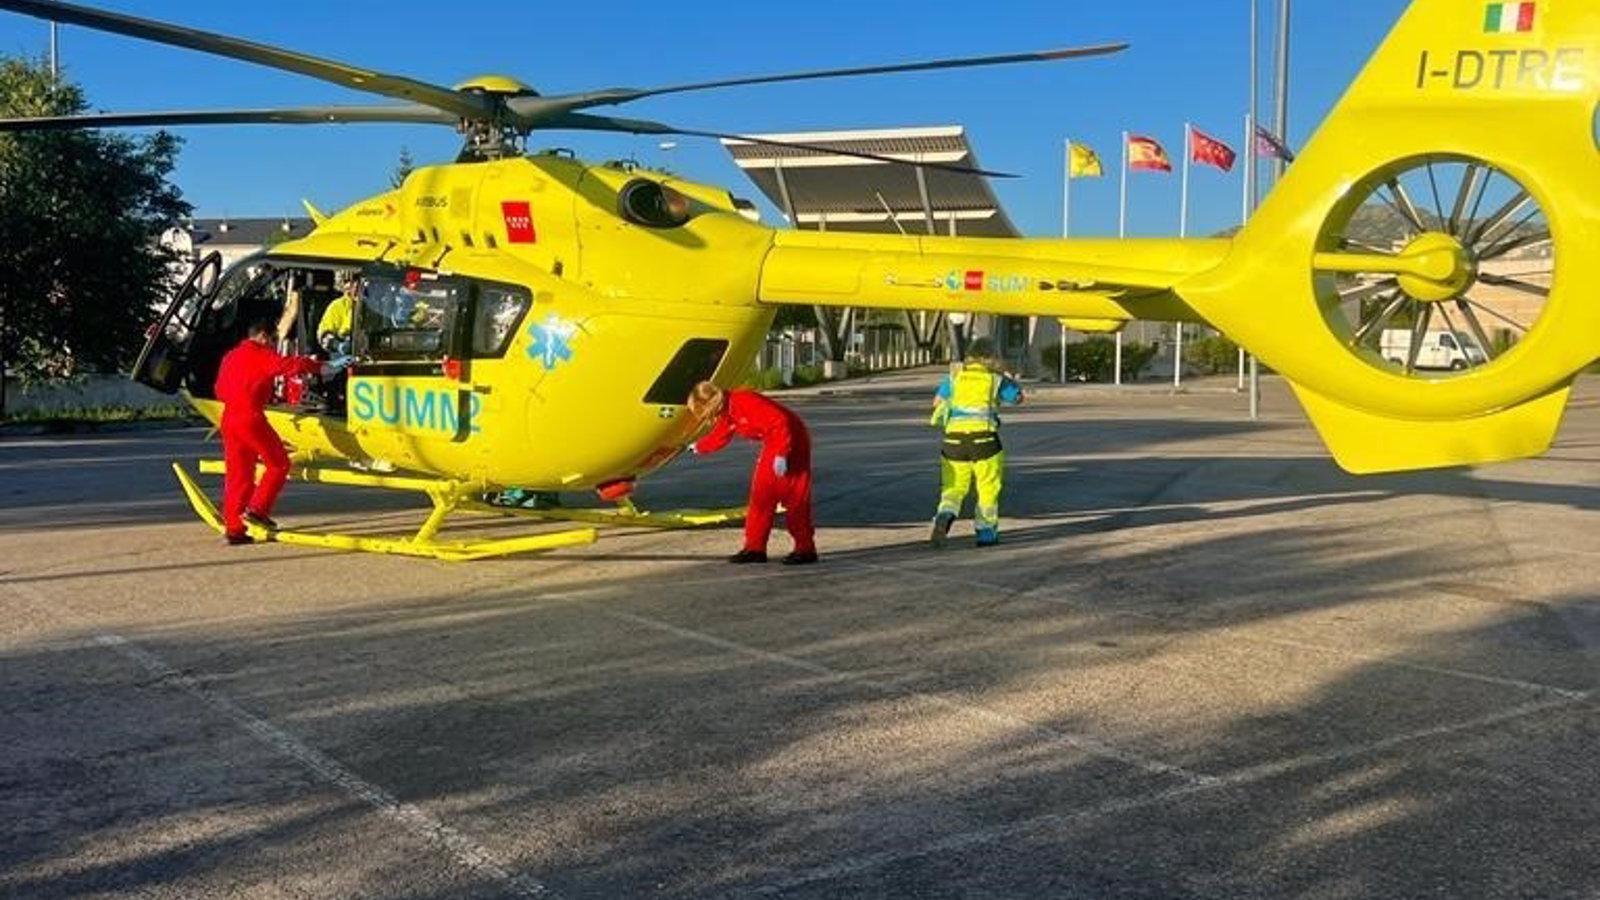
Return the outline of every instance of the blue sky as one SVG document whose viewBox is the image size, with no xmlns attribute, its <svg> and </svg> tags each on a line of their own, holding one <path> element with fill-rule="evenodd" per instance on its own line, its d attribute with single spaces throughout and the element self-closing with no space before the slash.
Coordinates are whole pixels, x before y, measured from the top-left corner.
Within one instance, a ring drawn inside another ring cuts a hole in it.
<svg viewBox="0 0 1600 900">
<path fill-rule="evenodd" d="M 506 72 L 548 92 L 621 85 L 642 86 L 731 75 L 1036 49 L 1125 39 L 1134 48 L 1117 57 L 1039 65 L 736 89 L 646 101 L 626 107 L 626 114 L 715 130 L 748 132 L 948 124 L 965 124 L 985 166 L 1024 176 L 996 184 L 1004 206 L 1026 235 L 1059 234 L 1062 141 L 1069 136 L 1100 151 L 1110 177 L 1074 183 L 1073 234 L 1115 234 L 1119 134 L 1124 128 L 1160 139 L 1177 160 L 1185 119 L 1240 148 L 1246 102 L 1248 0 L 1102 2 L 999 0 L 977 5 L 939 0 L 812 0 L 804 5 L 634 2 L 539 4 L 515 0 L 459 0 L 446 4 L 393 0 L 277 0 L 270 4 L 185 4 L 147 0 L 93 0 L 105 8 L 227 33 L 445 84 L 484 72 Z M 201 216 L 297 215 L 301 196 L 331 210 L 383 189 L 402 144 L 420 161 L 447 161 L 459 144 L 446 128 L 363 126 L 190 127 L 176 179 Z M 371 101 L 338 87 L 252 65 L 67 27 L 60 38 L 66 72 L 85 87 L 94 106 L 105 110 L 198 109 Z M 1406 0 L 1294 0 L 1290 143 L 1303 144 L 1401 12 Z M 757 194 L 715 142 L 686 139 L 664 154 L 653 139 L 555 133 L 532 139 L 537 146 L 568 146 L 589 159 L 632 156 L 755 198 Z M 1130 234 L 1176 234 L 1179 202 L 1178 176 L 1135 175 L 1130 200 Z M 1238 222 L 1242 178 L 1199 168 L 1193 180 L 1191 233 L 1207 233 Z M 48 26 L 37 20 L 0 12 L 0 53 L 44 53 Z M 1263 0 L 1264 31 L 1270 32 L 1277 0 Z M 1263 36 L 1263 61 L 1270 63 L 1270 42 Z"/>
</svg>

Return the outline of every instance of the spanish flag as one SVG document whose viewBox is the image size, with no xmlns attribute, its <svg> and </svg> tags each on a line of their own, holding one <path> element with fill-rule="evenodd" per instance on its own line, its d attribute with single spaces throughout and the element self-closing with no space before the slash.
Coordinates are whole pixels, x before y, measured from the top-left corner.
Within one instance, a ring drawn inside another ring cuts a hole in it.
<svg viewBox="0 0 1600 900">
<path fill-rule="evenodd" d="M 1136 171 L 1153 171 L 1171 173 L 1172 165 L 1164 149 L 1155 139 L 1130 134 L 1127 145 L 1127 157 L 1129 169 Z"/>
<path fill-rule="evenodd" d="M 1103 173 L 1101 162 L 1098 156 L 1091 148 L 1074 143 L 1070 145 L 1069 176 L 1073 178 L 1083 178 L 1102 177 Z"/>
</svg>

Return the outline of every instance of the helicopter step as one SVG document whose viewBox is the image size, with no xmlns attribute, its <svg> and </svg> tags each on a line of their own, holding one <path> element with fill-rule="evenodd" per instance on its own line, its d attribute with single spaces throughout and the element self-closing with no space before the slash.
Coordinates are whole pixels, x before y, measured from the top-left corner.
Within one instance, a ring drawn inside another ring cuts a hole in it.
<svg viewBox="0 0 1600 900">
<path fill-rule="evenodd" d="M 668 529 L 686 529 L 708 527 L 739 522 L 745 518 L 746 508 L 742 506 L 710 509 L 688 509 L 653 511 L 640 509 L 628 498 L 622 498 L 613 509 L 593 508 L 540 507 L 533 508 L 500 506 L 476 500 L 465 502 L 464 507 L 479 511 L 491 512 L 543 521 L 561 521 L 580 522 L 598 525 L 623 526 Z"/>
<path fill-rule="evenodd" d="M 257 540 L 312 547 L 424 557 L 448 561 L 467 561 L 595 543 L 599 531 L 591 527 L 495 540 L 449 541 L 435 539 L 445 520 L 451 513 L 474 505 L 472 499 L 482 492 L 480 486 L 456 481 L 384 475 L 307 465 L 295 465 L 291 470 L 290 479 L 316 483 L 417 491 L 428 495 L 434 508 L 413 536 L 358 535 L 280 529 L 272 531 L 247 523 L 249 534 Z M 220 534 L 225 529 L 216 507 L 180 463 L 173 463 L 173 469 L 194 510 L 204 522 Z M 201 460 L 198 469 L 203 474 L 222 474 L 225 468 L 221 460 Z"/>
</svg>

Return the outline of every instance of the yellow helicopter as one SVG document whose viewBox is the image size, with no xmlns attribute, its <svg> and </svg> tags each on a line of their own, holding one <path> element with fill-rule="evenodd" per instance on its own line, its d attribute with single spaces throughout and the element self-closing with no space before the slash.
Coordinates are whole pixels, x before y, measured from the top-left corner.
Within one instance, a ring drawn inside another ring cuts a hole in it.
<svg viewBox="0 0 1600 900">
<path fill-rule="evenodd" d="M 253 311 L 280 308 L 291 291 L 301 296 L 301 339 L 317 307 L 332 300 L 334 273 L 359 271 L 362 287 L 353 336 L 361 363 L 351 372 L 344 415 L 287 407 L 269 412 L 270 423 L 295 449 L 298 479 L 423 491 L 435 509 L 416 536 L 397 538 L 278 531 L 279 541 L 462 560 L 594 541 L 594 527 L 473 543 L 437 539 L 444 518 L 495 489 L 596 490 L 621 502 L 616 510 L 523 510 L 530 515 L 679 527 L 728 520 L 731 511 L 643 513 L 625 500 L 630 485 L 673 459 L 697 428 L 682 404 L 698 380 L 730 385 L 746 372 L 780 304 L 1055 316 L 1082 330 L 1111 331 L 1136 318 L 1203 322 L 1220 329 L 1288 379 L 1339 464 L 1357 473 L 1488 462 L 1542 453 L 1551 444 L 1576 374 L 1600 355 L 1600 257 L 1580 249 L 1600 245 L 1600 164 L 1593 127 L 1600 93 L 1600 6 L 1566 0 L 1489 5 L 1461 0 L 1416 0 L 1250 224 L 1232 239 L 1023 240 L 771 230 L 725 190 L 624 164 L 591 165 L 560 153 L 523 154 L 523 139 L 546 128 L 740 138 L 584 111 L 663 94 L 778 81 L 1072 58 L 1114 53 L 1121 45 L 543 96 L 506 77 L 481 78 L 451 89 L 214 34 L 48 0 L 0 0 L 2 9 L 259 63 L 404 101 L 378 106 L 99 115 L 0 121 L 0 130 L 240 123 L 407 122 L 457 126 L 467 139 L 457 163 L 417 169 L 400 188 L 317 220 L 315 232 L 223 270 L 215 257 L 202 262 L 152 333 L 134 377 L 166 392 L 181 390 L 213 422 L 221 411 L 209 395 L 217 361 Z M 211 504 L 182 467 L 174 469 L 199 514 L 220 529 Z M 1429 364 L 1446 342 L 1456 352 Z"/>
</svg>

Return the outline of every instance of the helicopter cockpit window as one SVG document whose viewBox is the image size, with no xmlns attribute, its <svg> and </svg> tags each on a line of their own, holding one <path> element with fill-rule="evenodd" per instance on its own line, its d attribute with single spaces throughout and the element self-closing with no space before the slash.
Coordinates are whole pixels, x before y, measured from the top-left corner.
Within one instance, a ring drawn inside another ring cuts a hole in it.
<svg viewBox="0 0 1600 900">
<path fill-rule="evenodd" d="M 362 291 L 358 351 L 378 362 L 397 361 L 438 360 L 450 354 L 450 338 L 461 310 L 463 290 L 459 283 L 452 281 L 404 281 L 393 279 L 367 278 Z"/>
<path fill-rule="evenodd" d="M 530 294 L 523 288 L 494 284 L 480 284 L 475 311 L 472 335 L 472 350 L 475 357 L 498 357 L 504 354 L 530 304 Z"/>
</svg>

